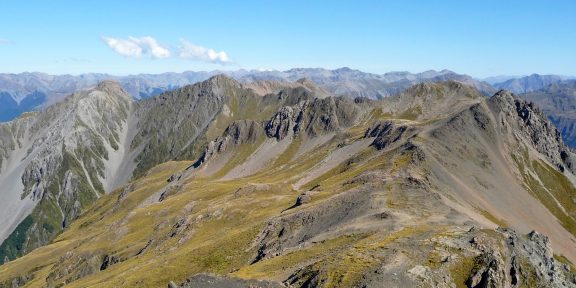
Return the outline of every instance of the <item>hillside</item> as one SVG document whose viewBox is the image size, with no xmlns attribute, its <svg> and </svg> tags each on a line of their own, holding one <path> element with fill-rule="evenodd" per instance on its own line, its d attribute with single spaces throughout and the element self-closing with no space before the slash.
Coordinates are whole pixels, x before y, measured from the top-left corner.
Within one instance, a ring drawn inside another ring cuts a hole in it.
<svg viewBox="0 0 576 288">
<path fill-rule="evenodd" d="M 489 98 L 473 88 L 459 82 L 421 83 L 392 98 L 378 99 L 315 96 L 313 89 L 298 85 L 278 89 L 278 83 L 260 83 L 250 89 L 223 75 L 131 105 L 124 124 L 133 127 L 124 147 L 134 155 L 133 180 L 95 200 L 50 243 L 0 267 L 0 286 L 53 287 L 162 287 L 182 283 L 181 287 L 317 287 L 380 287 L 384 282 L 393 287 L 576 287 L 572 266 L 576 259 L 575 155 L 566 147 L 557 130 L 536 106 L 503 90 Z M 38 116 L 30 116 L 1 127 L 14 135 L 25 134 Z"/>
<path fill-rule="evenodd" d="M 101 196 L 128 182 L 131 178 L 143 176 L 151 167 L 175 159 L 191 159 L 216 135 L 220 135 L 232 121 L 249 117 L 263 119 L 270 116 L 284 103 L 290 103 L 311 97 L 311 90 L 300 85 L 280 90 L 277 94 L 259 95 L 232 79 L 222 76 L 215 76 L 209 80 L 172 91 L 144 101 L 135 102 L 120 86 L 118 82 L 105 81 L 93 88 L 77 92 L 64 100 L 39 112 L 27 114 L 13 121 L 0 125 L 0 184 L 1 210 L 0 225 L 0 258 L 13 259 L 49 242 L 86 208 Z"/>
</svg>

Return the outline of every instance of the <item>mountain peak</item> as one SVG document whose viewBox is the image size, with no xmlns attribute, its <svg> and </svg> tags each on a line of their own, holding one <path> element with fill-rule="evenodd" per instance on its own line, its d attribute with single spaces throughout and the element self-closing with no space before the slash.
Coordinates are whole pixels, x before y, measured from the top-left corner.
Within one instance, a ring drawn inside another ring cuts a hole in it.
<svg viewBox="0 0 576 288">
<path fill-rule="evenodd" d="M 217 86 L 226 85 L 226 84 L 231 85 L 238 87 L 242 86 L 238 81 L 232 78 L 225 74 L 221 73 L 211 77 L 207 80 L 203 82 L 206 83 L 210 83 Z"/>
<path fill-rule="evenodd" d="M 491 99 L 493 101 L 504 101 L 508 103 L 513 103 L 515 98 L 513 93 L 510 91 L 505 89 L 501 89 L 492 96 Z"/>
<path fill-rule="evenodd" d="M 452 80 L 438 82 L 426 81 L 416 84 L 412 86 L 407 90 L 408 94 L 412 94 L 422 96 L 426 94 L 435 94 L 439 96 L 442 94 L 447 94 L 450 92 L 459 92 L 454 96 L 468 96 L 468 98 L 475 98 L 480 95 L 477 90 L 473 87 L 461 82 Z"/>
<path fill-rule="evenodd" d="M 103 92 L 111 96 L 115 96 L 127 99 L 132 99 L 132 96 L 127 93 L 124 89 L 120 83 L 114 80 L 103 80 L 98 83 L 94 90 Z"/>
<path fill-rule="evenodd" d="M 119 82 L 115 80 L 103 80 L 99 82 L 97 86 L 98 89 L 115 88 L 121 88 L 121 86 Z"/>
<path fill-rule="evenodd" d="M 334 71 L 345 72 L 349 72 L 358 71 L 353 69 L 352 69 L 348 67 L 342 67 L 337 69 Z"/>
</svg>

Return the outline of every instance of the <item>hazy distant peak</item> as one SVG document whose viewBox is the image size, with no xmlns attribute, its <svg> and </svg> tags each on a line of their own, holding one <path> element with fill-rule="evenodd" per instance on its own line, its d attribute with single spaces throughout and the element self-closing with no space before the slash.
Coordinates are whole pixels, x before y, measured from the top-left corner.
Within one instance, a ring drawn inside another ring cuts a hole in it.
<svg viewBox="0 0 576 288">
<path fill-rule="evenodd" d="M 119 82 L 115 80 L 103 80 L 99 82 L 97 86 L 97 89 L 103 90 L 104 89 L 122 89 L 122 88 Z"/>
<path fill-rule="evenodd" d="M 525 77 L 510 79 L 500 83 L 493 84 L 494 87 L 500 89 L 507 89 L 515 93 L 525 93 L 542 89 L 546 87 L 551 84 L 559 82 L 563 80 L 562 76 L 554 75 L 541 75 L 535 73 Z"/>
</svg>

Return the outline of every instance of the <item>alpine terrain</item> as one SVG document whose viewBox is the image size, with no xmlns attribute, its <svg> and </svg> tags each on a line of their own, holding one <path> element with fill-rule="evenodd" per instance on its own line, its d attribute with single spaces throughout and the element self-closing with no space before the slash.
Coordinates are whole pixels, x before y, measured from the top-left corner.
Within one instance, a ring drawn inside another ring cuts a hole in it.
<svg viewBox="0 0 576 288">
<path fill-rule="evenodd" d="M 100 81 L 112 79 L 118 81 L 124 90 L 136 99 L 145 99 L 181 87 L 205 80 L 213 76 L 224 73 L 230 77 L 249 85 L 254 82 L 273 80 L 276 83 L 291 87 L 291 83 L 304 78 L 309 79 L 334 95 L 341 95 L 351 97 L 364 97 L 376 99 L 385 97 L 399 93 L 414 84 L 426 81 L 433 82 L 451 80 L 466 83 L 479 89 L 487 95 L 492 95 L 496 90 L 486 83 L 476 80 L 469 76 L 460 74 L 447 70 L 437 71 L 431 70 L 415 74 L 407 72 L 391 72 L 380 75 L 360 71 L 345 67 L 333 70 L 318 68 L 298 68 L 285 71 L 267 71 L 251 70 L 195 72 L 191 71 L 180 73 L 144 74 L 124 76 L 116 76 L 105 74 L 89 73 L 76 76 L 68 75 L 51 75 L 40 73 L 0 74 L 0 118 L 0 122 L 12 120 L 23 113 L 39 109 L 60 101 L 73 92 L 97 85 Z"/>
<path fill-rule="evenodd" d="M 247 76 L 239 81 L 224 75 L 218 76 L 138 101 L 117 82 L 106 80 L 77 91 L 57 103 L 0 125 L 0 260 L 0 287 L 383 287 L 444 287 L 576 287 L 576 167 L 576 155 L 566 145 L 559 131 L 544 113 L 563 107 L 570 95 L 562 86 L 549 86 L 547 91 L 562 91 L 563 100 L 543 100 L 542 92 L 531 92 L 520 98 L 505 90 L 495 91 L 468 79 L 402 80 L 393 92 L 354 93 L 365 88 L 343 89 L 308 76 L 301 79 Z M 353 78 L 353 71 L 338 71 Z"/>
</svg>

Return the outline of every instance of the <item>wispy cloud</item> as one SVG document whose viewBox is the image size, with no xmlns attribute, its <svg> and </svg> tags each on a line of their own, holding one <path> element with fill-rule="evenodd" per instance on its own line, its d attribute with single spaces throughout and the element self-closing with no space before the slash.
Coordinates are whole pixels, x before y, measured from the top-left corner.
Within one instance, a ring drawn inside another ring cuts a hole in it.
<svg viewBox="0 0 576 288">
<path fill-rule="evenodd" d="M 230 59 L 225 51 L 216 51 L 212 49 L 200 46 L 192 43 L 184 39 L 180 39 L 180 43 L 178 55 L 180 58 L 185 59 L 199 60 L 209 62 L 222 64 L 226 64 L 231 63 Z"/>
<path fill-rule="evenodd" d="M 8 39 L 0 38 L 0 45 L 14 44 L 14 42 Z"/>
<path fill-rule="evenodd" d="M 130 36 L 128 39 L 122 39 L 107 37 L 101 37 L 107 45 L 117 53 L 123 56 L 128 57 L 139 58 L 143 56 L 149 56 L 153 58 L 167 58 L 171 56 L 171 53 L 169 49 L 160 45 L 156 39 L 152 37 L 148 36 L 138 38 Z"/>
<path fill-rule="evenodd" d="M 180 45 L 175 49 L 171 50 L 171 48 L 162 45 L 154 38 L 149 36 L 139 37 L 134 37 L 130 36 L 126 39 L 107 37 L 102 37 L 102 39 L 108 47 L 120 55 L 132 58 L 139 58 L 148 57 L 157 59 L 170 57 L 189 60 L 202 61 L 219 64 L 228 64 L 232 63 L 227 53 L 223 51 L 218 51 L 192 43 L 185 39 L 180 39 Z"/>
<path fill-rule="evenodd" d="M 92 61 L 88 59 L 73 57 L 67 57 L 69 58 L 65 58 L 54 61 L 57 63 L 92 63 Z"/>
</svg>

